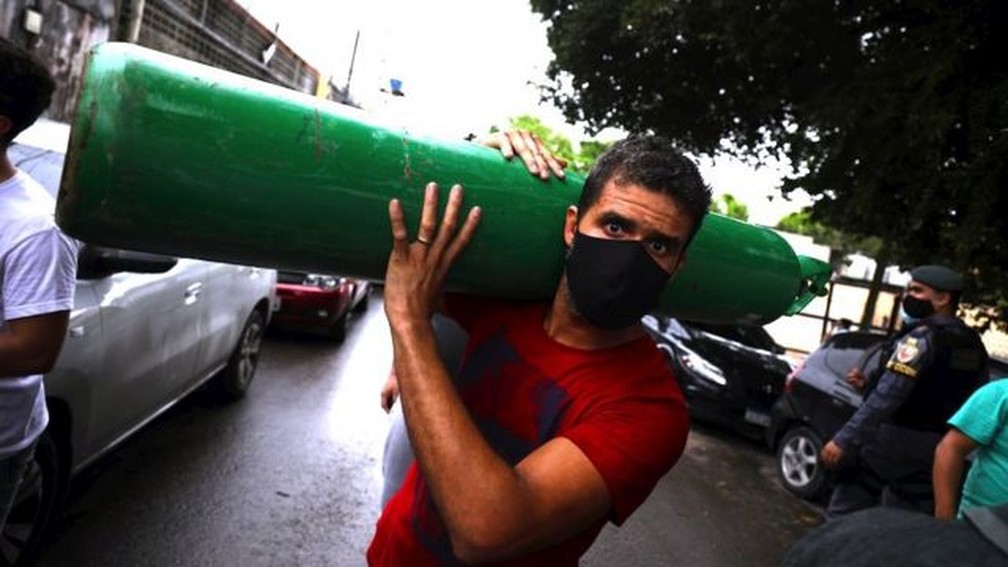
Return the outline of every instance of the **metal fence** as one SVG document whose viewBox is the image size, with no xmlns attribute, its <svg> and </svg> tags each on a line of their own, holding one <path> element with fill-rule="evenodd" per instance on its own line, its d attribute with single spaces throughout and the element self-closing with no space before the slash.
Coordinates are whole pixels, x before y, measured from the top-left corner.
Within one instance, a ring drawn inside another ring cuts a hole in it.
<svg viewBox="0 0 1008 567">
<path fill-rule="evenodd" d="M 127 29 L 130 20 L 141 5 L 143 11 L 137 43 L 213 66 L 274 83 L 307 93 L 315 93 L 320 79 L 320 73 L 305 61 L 235 2 L 231 0 L 123 0 L 119 16 L 119 29 Z M 270 44 L 275 44 L 275 51 L 267 63 L 262 60 L 262 53 Z"/>
</svg>

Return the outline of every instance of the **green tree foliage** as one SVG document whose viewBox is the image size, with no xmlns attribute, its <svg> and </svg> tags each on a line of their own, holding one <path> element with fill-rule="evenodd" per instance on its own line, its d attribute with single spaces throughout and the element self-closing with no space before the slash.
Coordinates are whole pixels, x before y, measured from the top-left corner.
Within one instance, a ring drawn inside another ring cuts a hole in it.
<svg viewBox="0 0 1008 567">
<path fill-rule="evenodd" d="M 590 170 L 598 156 L 611 144 L 594 140 L 582 141 L 579 145 L 578 151 L 574 151 L 574 145 L 571 140 L 547 126 L 537 117 L 526 115 L 510 118 L 510 128 L 528 131 L 538 136 L 551 151 L 558 157 L 567 161 L 567 169 L 584 175 Z"/>
<path fill-rule="evenodd" d="M 870 257 L 878 257 L 882 252 L 882 241 L 875 237 L 854 237 L 813 219 L 811 210 L 807 208 L 784 216 L 778 223 L 775 228 L 779 230 L 812 237 L 816 243 L 828 246 L 835 251 L 841 257 L 854 252 L 860 253 Z"/>
<path fill-rule="evenodd" d="M 743 203 L 739 201 L 732 194 L 724 194 L 711 202 L 711 210 L 720 214 L 743 221 L 748 221 L 749 215 L 747 206 Z"/>
<path fill-rule="evenodd" d="M 788 158 L 795 169 L 782 185 L 785 192 L 801 187 L 816 199 L 810 217 L 851 236 L 875 236 L 883 241 L 893 260 L 905 266 L 921 262 L 945 262 L 971 274 L 974 284 L 972 299 L 1003 306 L 1008 276 L 1008 189 L 1008 57 L 1008 3 L 1002 0 L 797 2 L 785 0 L 738 2 L 671 0 L 531 0 L 531 6 L 549 21 L 549 43 L 556 56 L 548 71 L 554 82 L 545 95 L 554 100 L 572 121 L 585 121 L 593 130 L 613 126 L 632 131 L 654 131 L 672 137 L 688 151 L 709 154 L 724 151 L 759 162 L 771 157 Z"/>
</svg>

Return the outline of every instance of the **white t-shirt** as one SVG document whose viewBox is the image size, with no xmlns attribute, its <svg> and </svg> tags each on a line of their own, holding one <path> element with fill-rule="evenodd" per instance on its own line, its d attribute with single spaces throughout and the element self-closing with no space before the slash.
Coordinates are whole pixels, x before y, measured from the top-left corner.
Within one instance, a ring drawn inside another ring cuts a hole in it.
<svg viewBox="0 0 1008 567">
<path fill-rule="evenodd" d="M 7 321 L 72 309 L 76 278 L 77 245 L 75 240 L 63 234 L 56 225 L 54 219 L 55 201 L 44 188 L 25 173 L 18 171 L 14 177 L 0 183 L 0 333 L 7 331 Z M 0 377 L 0 459 L 26 447 L 40 435 L 48 422 L 42 374 L 21 377 Z"/>
</svg>

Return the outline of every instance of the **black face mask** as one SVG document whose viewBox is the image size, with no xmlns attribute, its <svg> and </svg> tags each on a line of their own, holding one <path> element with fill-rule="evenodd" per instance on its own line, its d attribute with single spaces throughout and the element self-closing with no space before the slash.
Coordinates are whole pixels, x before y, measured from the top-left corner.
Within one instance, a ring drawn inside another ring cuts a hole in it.
<svg viewBox="0 0 1008 567">
<path fill-rule="evenodd" d="M 591 237 L 577 231 L 566 261 L 566 273 L 568 290 L 576 312 L 597 327 L 610 330 L 626 328 L 639 321 L 642 316 L 656 306 L 671 275 L 659 266 L 645 249 L 642 241 L 613 240 Z"/>
<path fill-rule="evenodd" d="M 929 301 L 917 298 L 911 295 L 905 295 L 902 301 L 903 311 L 913 319 L 923 319 L 931 316 L 935 312 L 933 304 Z"/>
</svg>

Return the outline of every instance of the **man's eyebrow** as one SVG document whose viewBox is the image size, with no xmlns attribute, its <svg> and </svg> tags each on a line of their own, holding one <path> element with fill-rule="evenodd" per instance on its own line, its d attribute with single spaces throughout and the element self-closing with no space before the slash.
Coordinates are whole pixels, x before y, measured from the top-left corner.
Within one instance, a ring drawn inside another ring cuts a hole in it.
<svg viewBox="0 0 1008 567">
<path fill-rule="evenodd" d="M 639 223 L 632 219 L 612 211 L 608 211 L 601 214 L 601 220 L 606 223 L 613 222 L 621 224 L 625 229 L 632 230 L 636 229 Z"/>
<path fill-rule="evenodd" d="M 624 227 L 627 231 L 636 231 L 639 226 L 639 222 L 612 211 L 608 211 L 601 214 L 601 220 L 606 223 L 611 222 L 617 223 Z M 645 239 L 659 242 L 672 249 L 681 249 L 683 246 L 683 240 L 678 237 L 659 232 L 652 232 L 644 236 Z"/>
</svg>

